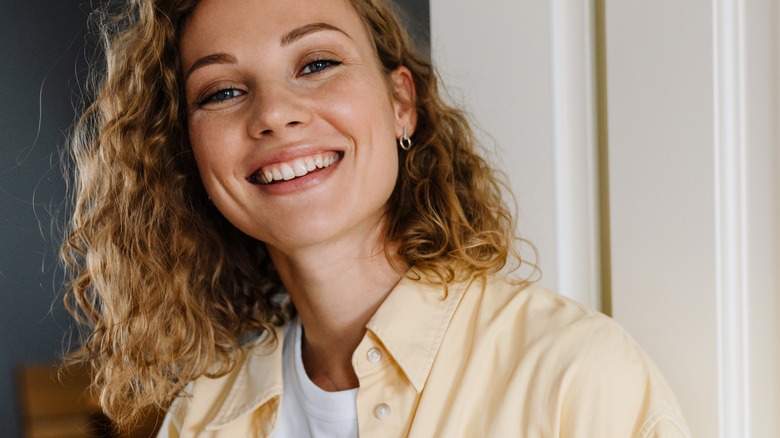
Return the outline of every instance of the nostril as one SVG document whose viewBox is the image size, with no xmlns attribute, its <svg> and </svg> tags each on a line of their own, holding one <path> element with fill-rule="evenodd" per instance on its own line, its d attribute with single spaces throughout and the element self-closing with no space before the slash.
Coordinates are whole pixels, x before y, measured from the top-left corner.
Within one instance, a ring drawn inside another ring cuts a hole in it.
<svg viewBox="0 0 780 438">
<path fill-rule="evenodd" d="M 274 135 L 277 131 L 273 127 L 262 130 L 257 134 L 252 134 L 258 136 L 265 137 L 269 137 Z M 284 126 L 286 128 L 291 128 L 304 124 L 300 121 L 294 120 L 286 123 Z"/>
</svg>

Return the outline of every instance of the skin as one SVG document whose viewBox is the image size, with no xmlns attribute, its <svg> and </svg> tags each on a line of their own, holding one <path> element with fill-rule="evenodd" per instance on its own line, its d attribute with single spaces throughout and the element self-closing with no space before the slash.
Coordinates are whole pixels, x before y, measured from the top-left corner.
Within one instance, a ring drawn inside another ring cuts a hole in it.
<svg viewBox="0 0 780 438">
<path fill-rule="evenodd" d="M 326 390 L 355 388 L 359 384 L 351 365 L 351 356 L 365 333 L 366 323 L 401 277 L 405 263 L 393 254 L 392 245 L 384 236 L 386 206 L 398 175 L 398 139 L 406 128 L 410 136 L 416 123 L 414 86 L 410 71 L 403 66 L 384 74 L 364 23 L 347 0 L 204 0 L 198 5 L 182 33 L 180 44 L 188 112 L 189 135 L 203 184 L 220 212 L 243 232 L 266 243 L 274 263 L 298 311 L 305 335 L 304 364 L 311 380 Z M 251 178 L 257 170 L 323 151 L 341 157 L 334 165 L 292 180 L 264 185 Z"/>
</svg>

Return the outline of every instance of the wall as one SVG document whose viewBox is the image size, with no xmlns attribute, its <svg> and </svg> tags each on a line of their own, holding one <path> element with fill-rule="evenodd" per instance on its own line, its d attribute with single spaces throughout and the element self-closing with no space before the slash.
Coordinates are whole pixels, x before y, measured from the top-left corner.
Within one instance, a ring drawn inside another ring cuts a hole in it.
<svg viewBox="0 0 780 438">
<path fill-rule="evenodd" d="M 737 1 L 733 0 L 682 2 L 606 1 L 609 139 L 614 315 L 651 353 L 677 393 L 696 436 L 726 437 L 775 436 L 780 427 L 777 416 L 780 373 L 777 272 L 780 262 L 777 241 L 780 228 L 777 156 L 780 148 L 777 135 L 778 107 L 778 3 L 770 0 Z"/>
<path fill-rule="evenodd" d="M 613 272 L 613 307 L 615 316 L 653 356 L 675 389 L 698 436 L 717 437 L 717 423 L 713 421 L 695 423 L 698 418 L 717 419 L 716 281 L 713 271 L 715 264 L 714 164 L 713 100 L 711 27 L 712 11 L 704 2 L 669 2 L 662 4 L 607 2 L 608 46 L 610 171 Z M 695 325 L 686 315 L 698 315 Z"/>
<path fill-rule="evenodd" d="M 551 31 L 548 6 L 543 2 L 505 2 L 489 1 L 483 2 L 435 0 L 431 2 L 431 39 L 433 59 L 453 102 L 467 110 L 476 129 L 477 136 L 493 155 L 493 160 L 506 174 L 518 201 L 520 234 L 536 246 L 538 254 L 536 261 L 542 272 L 541 283 L 558 290 L 555 221 L 554 191 L 553 142 Z M 533 261 L 533 255 L 526 251 L 526 255 Z"/>
<path fill-rule="evenodd" d="M 595 54 L 593 48 L 594 15 L 590 9 L 574 2 L 488 1 L 479 3 L 458 0 L 431 2 L 432 51 L 434 60 L 454 102 L 468 111 L 482 141 L 494 153 L 493 162 L 505 172 L 518 202 L 518 231 L 536 247 L 536 255 L 524 247 L 524 255 L 539 266 L 541 274 L 540 283 L 594 308 L 601 308 L 602 292 L 599 209 L 597 141 L 595 127 Z"/>
<path fill-rule="evenodd" d="M 78 2 L 51 1 L 47 3 L 35 2 L 6 2 L 0 15 L 0 100 L 0 411 L 0 424 L 4 436 L 17 436 L 19 432 L 15 400 L 14 369 L 22 363 L 53 361 L 58 357 L 69 321 L 65 315 L 58 295 L 57 254 L 58 229 L 52 226 L 52 216 L 60 212 L 64 194 L 58 149 L 64 142 L 64 134 L 74 117 L 71 101 L 77 60 L 83 44 L 82 30 L 87 15 L 78 8 Z"/>
<path fill-rule="evenodd" d="M 407 29 L 412 36 L 414 42 L 419 51 L 426 54 L 430 52 L 430 20 L 429 1 L 425 0 L 393 0 L 398 7 L 396 8 L 400 15 Z"/>
<path fill-rule="evenodd" d="M 780 269 L 780 127 L 780 36 L 778 30 L 780 4 L 772 0 L 656 1 L 614 0 L 571 2 L 432 0 L 431 11 L 433 57 L 456 100 L 469 109 L 474 119 L 500 147 L 497 162 L 505 168 L 520 202 L 520 231 L 538 245 L 544 284 L 586 304 L 609 310 L 654 358 L 678 396 L 694 436 L 723 437 L 775 436 L 779 429 L 780 381 L 779 273 Z"/>
</svg>

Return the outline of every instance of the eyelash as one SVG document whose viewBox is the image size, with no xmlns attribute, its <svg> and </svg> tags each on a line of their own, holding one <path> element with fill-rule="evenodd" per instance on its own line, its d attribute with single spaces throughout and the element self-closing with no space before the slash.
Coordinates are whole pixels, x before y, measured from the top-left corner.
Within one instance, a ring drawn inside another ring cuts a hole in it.
<svg viewBox="0 0 780 438">
<path fill-rule="evenodd" d="M 303 66 L 300 73 L 303 76 L 318 73 L 341 64 L 341 62 L 339 61 L 328 59 L 317 59 L 310 62 Z M 312 71 L 306 72 L 304 71 L 318 64 L 320 68 Z"/>
<path fill-rule="evenodd" d="M 199 102 L 200 106 L 225 102 L 240 97 L 244 92 L 235 88 L 223 88 L 207 96 Z M 318 59 L 305 64 L 298 75 L 305 76 L 320 73 L 330 68 L 340 65 L 340 61 L 328 59 Z"/>
<path fill-rule="evenodd" d="M 206 105 L 212 103 L 219 103 L 227 101 L 235 98 L 241 96 L 234 93 L 242 93 L 242 91 L 235 88 L 224 88 L 219 90 L 214 93 L 207 96 L 198 104 L 202 105 Z M 232 93 L 235 95 L 226 96 L 227 93 Z"/>
</svg>

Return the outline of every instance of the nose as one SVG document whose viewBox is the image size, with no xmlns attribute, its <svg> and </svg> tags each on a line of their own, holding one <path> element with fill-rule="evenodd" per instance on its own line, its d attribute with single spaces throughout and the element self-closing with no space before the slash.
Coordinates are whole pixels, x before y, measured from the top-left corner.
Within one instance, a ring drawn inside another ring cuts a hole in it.
<svg viewBox="0 0 780 438">
<path fill-rule="evenodd" d="M 259 88 L 254 100 L 250 123 L 248 123 L 249 136 L 258 138 L 278 135 L 287 129 L 305 125 L 310 119 L 310 112 L 305 98 L 300 91 L 296 91 L 292 85 L 277 82 L 265 85 Z"/>
</svg>

